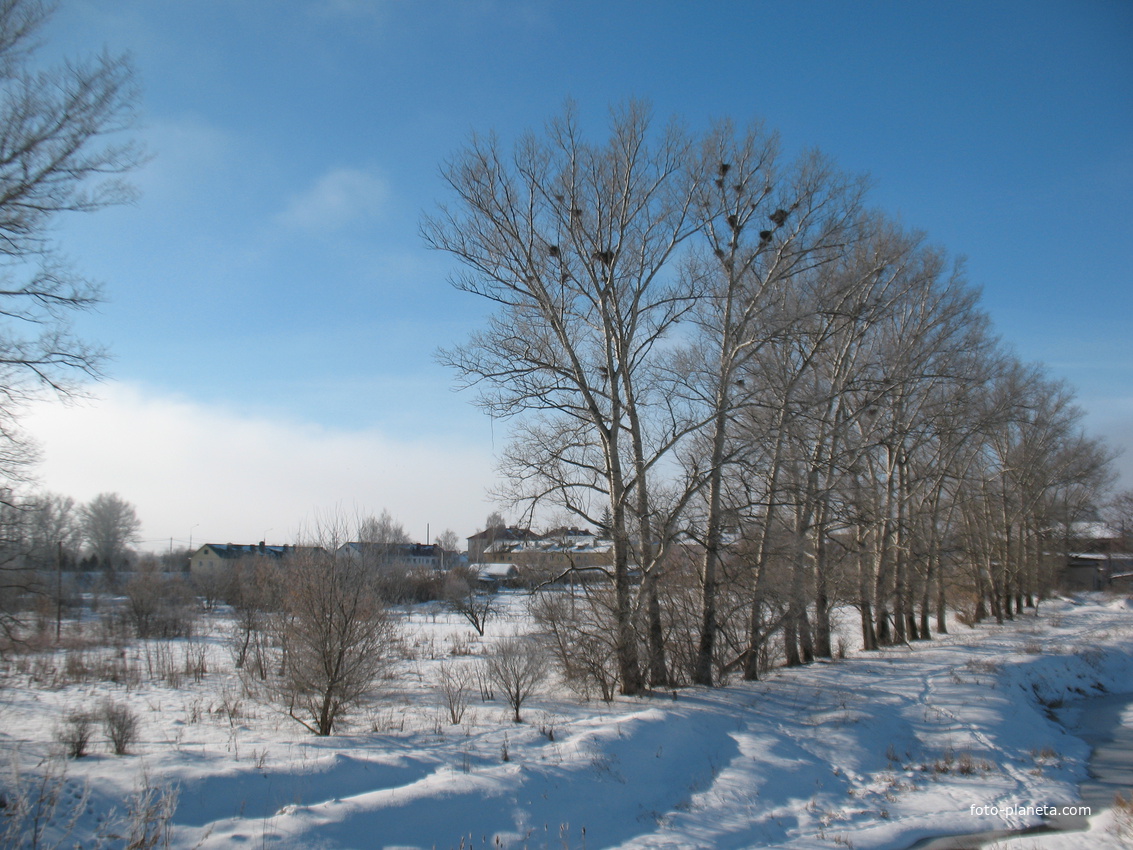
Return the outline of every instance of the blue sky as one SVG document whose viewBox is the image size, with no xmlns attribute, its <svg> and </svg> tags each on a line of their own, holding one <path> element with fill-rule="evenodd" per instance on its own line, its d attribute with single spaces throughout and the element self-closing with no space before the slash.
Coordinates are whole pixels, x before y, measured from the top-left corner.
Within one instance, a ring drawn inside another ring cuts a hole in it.
<svg viewBox="0 0 1133 850">
<path fill-rule="evenodd" d="M 1040 360 L 1077 387 L 1090 429 L 1120 448 L 1133 442 L 1133 5 L 1127 2 L 514 2 L 510 0 L 64 0 L 47 34 L 49 53 L 132 52 L 144 91 L 139 135 L 154 157 L 137 176 L 140 202 L 64 223 L 58 235 L 79 269 L 106 284 L 109 301 L 80 327 L 116 355 L 96 401 L 70 409 L 46 404 L 29 421 L 44 442 L 44 485 L 81 499 L 114 490 L 138 505 L 147 541 L 290 539 L 319 514 L 391 510 L 418 540 L 447 527 L 470 535 L 493 507 L 485 496 L 501 436 L 433 360 L 433 352 L 476 329 L 487 308 L 446 283 L 450 260 L 425 250 L 417 233 L 420 215 L 445 198 L 437 166 L 476 130 L 507 138 L 542 123 L 574 97 L 587 124 L 601 133 L 609 106 L 630 97 L 648 98 L 660 119 L 678 114 L 694 130 L 717 118 L 760 119 L 780 131 L 789 152 L 817 146 L 848 171 L 872 175 L 872 201 L 967 261 L 997 329 L 1024 360 Z M 1133 457 L 1121 460 L 1125 486 L 1133 486 Z"/>
</svg>

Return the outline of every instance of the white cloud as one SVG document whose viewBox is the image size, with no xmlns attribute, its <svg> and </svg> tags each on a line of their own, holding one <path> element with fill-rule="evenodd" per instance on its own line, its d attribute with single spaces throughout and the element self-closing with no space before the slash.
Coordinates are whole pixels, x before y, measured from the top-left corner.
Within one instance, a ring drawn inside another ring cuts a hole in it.
<svg viewBox="0 0 1133 850">
<path fill-rule="evenodd" d="M 378 216 L 384 209 L 391 193 L 384 177 L 373 171 L 359 169 L 339 168 L 325 173 L 306 191 L 292 198 L 279 218 L 287 226 L 309 231 L 324 232 L 336 230 L 356 220 Z"/>
<path fill-rule="evenodd" d="M 337 510 L 347 515 L 377 513 L 387 507 L 414 539 L 424 541 L 428 523 L 433 536 L 449 526 L 462 537 L 475 531 L 490 509 L 484 494 L 493 474 L 489 447 L 466 446 L 454 439 L 444 444 L 396 439 L 375 430 L 348 431 L 240 415 L 188 400 L 153 396 L 134 386 L 112 384 L 99 388 L 101 400 L 80 405 L 40 404 L 25 421 L 29 432 L 40 440 L 45 458 L 39 475 L 45 488 L 85 501 L 100 492 L 116 492 L 139 508 L 147 549 L 161 549 L 171 539 L 183 546 L 192 531 L 193 542 L 293 542 L 306 525 Z"/>
</svg>

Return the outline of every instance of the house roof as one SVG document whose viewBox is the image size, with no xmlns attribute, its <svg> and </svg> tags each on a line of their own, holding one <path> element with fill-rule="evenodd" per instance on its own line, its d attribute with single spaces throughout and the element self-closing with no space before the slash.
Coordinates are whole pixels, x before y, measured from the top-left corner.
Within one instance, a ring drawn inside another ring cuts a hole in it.
<svg viewBox="0 0 1133 850">
<path fill-rule="evenodd" d="M 476 570 L 479 578 L 492 580 L 505 579 L 518 574 L 518 570 L 515 564 L 505 563 L 491 562 L 493 563 L 480 563 L 472 565 L 472 569 Z"/>
<path fill-rule="evenodd" d="M 481 531 L 467 538 L 467 540 L 512 541 L 519 542 L 538 538 L 538 535 L 528 529 L 513 527 L 496 527 Z"/>
<path fill-rule="evenodd" d="M 442 551 L 440 547 L 434 544 L 422 544 L 418 543 L 398 544 L 391 545 L 364 541 L 359 542 L 354 541 L 343 544 L 339 549 L 361 554 L 374 551 L 396 557 L 408 558 L 413 557 L 439 557 Z"/>
<path fill-rule="evenodd" d="M 541 536 L 543 540 L 560 539 L 573 539 L 588 538 L 592 539 L 596 536 L 592 531 L 565 526 L 546 531 Z"/>
<path fill-rule="evenodd" d="M 1081 539 L 1102 540 L 1115 540 L 1121 537 L 1120 532 L 1102 521 L 1077 521 L 1070 524 L 1070 535 Z"/>
<path fill-rule="evenodd" d="M 295 547 L 259 544 L 238 544 L 226 543 L 222 544 L 206 543 L 195 552 L 192 557 L 199 555 L 204 549 L 211 549 L 216 556 L 222 559 L 236 559 L 256 555 L 265 555 L 269 557 L 281 557 Z"/>
</svg>

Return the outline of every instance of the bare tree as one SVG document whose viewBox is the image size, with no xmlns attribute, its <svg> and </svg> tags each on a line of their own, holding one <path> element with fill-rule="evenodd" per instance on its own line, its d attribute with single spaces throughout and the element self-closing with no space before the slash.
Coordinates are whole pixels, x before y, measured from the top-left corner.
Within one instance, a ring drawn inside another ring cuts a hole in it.
<svg viewBox="0 0 1133 850">
<path fill-rule="evenodd" d="M 104 493 L 98 495 L 80 509 L 81 525 L 84 540 L 92 553 L 104 569 L 113 570 L 122 565 L 131 547 L 139 538 L 141 522 L 133 505 L 115 493 Z"/>
<path fill-rule="evenodd" d="M 29 558 L 41 569 L 54 570 L 59 559 L 69 562 L 76 558 L 81 541 L 82 533 L 78 508 L 73 498 L 57 494 L 45 493 L 32 497 L 29 506 L 29 528 L 28 532 Z"/>
<path fill-rule="evenodd" d="M 43 391 L 70 394 L 85 377 L 98 376 L 103 352 L 73 335 L 68 317 L 93 305 L 100 299 L 99 287 L 73 273 L 64 262 L 51 233 L 61 215 L 71 212 L 89 212 L 133 199 L 133 192 L 121 176 L 140 162 L 139 150 L 120 136 L 132 125 L 137 98 L 133 70 L 126 57 L 105 55 L 85 62 L 69 62 L 54 70 L 39 70 L 35 55 L 39 38 L 53 5 L 32 0 L 0 1 L 0 327 L 0 472 L 7 477 L 22 477 L 29 457 L 16 426 L 23 404 Z"/>
<path fill-rule="evenodd" d="M 357 533 L 358 553 L 360 562 L 373 571 L 387 573 L 384 579 L 388 584 L 396 585 L 398 577 L 392 574 L 393 569 L 398 566 L 399 548 L 409 542 L 409 537 L 402 524 L 395 519 L 386 508 L 378 517 L 370 516 L 362 520 L 358 525 Z"/>
<path fill-rule="evenodd" d="M 586 142 L 573 109 L 506 151 L 496 138 L 475 138 L 442 169 L 456 202 L 423 222 L 424 239 L 464 265 L 453 285 L 491 301 L 498 310 L 467 343 L 441 353 L 491 416 L 517 418 L 499 464 L 502 502 L 531 516 L 549 506 L 600 528 L 612 539 L 611 600 L 595 623 L 613 649 L 619 688 L 626 694 L 678 680 L 675 657 L 695 682 L 711 684 L 718 673 L 740 668 L 753 679 L 773 655 L 768 638 L 781 633 L 784 661 L 793 665 L 832 654 L 833 612 L 840 602 L 857 601 L 866 647 L 928 637 L 932 604 L 943 622 L 947 570 L 963 559 L 965 542 L 981 566 L 972 573 L 978 597 L 999 607 L 1024 604 L 1042 559 L 1037 533 L 1054 516 L 1081 515 L 1105 483 L 1106 453 L 1074 437 L 1060 398 L 1049 399 L 1041 417 L 997 429 L 995 422 L 1012 405 L 978 397 L 994 342 L 960 267 L 938 249 L 863 207 L 864 186 L 813 153 L 781 167 L 775 138 L 756 128 L 741 136 L 724 123 L 697 141 L 673 126 L 657 132 L 646 109 L 636 103 L 614 113 L 606 143 Z M 571 643 L 583 640 L 559 606 L 547 606 L 547 621 L 567 663 Z M 1042 405 L 1015 405 L 1017 419 Z"/>
<path fill-rule="evenodd" d="M 528 414 L 503 465 L 515 486 L 506 496 L 529 508 L 546 501 L 593 525 L 608 507 L 617 603 L 615 613 L 621 686 L 625 693 L 639 693 L 645 685 L 639 648 L 639 617 L 645 611 L 648 678 L 658 683 L 666 678 L 655 589 L 658 542 L 667 539 L 670 511 L 652 485 L 659 464 L 687 429 L 662 398 L 656 398 L 655 367 L 662 341 L 692 306 L 687 280 L 668 274 L 679 247 L 694 232 L 688 138 L 675 124 L 655 133 L 646 107 L 634 102 L 612 116 L 610 141 L 600 146 L 584 141 L 574 109 L 549 124 L 545 135 L 526 134 L 508 155 L 495 138 L 476 138 L 442 171 L 458 202 L 423 222 L 423 234 L 429 245 L 453 254 L 468 271 L 453 278 L 454 286 L 493 301 L 500 310 L 467 344 L 441 353 L 466 385 L 480 388 L 480 405 L 493 417 Z M 630 579 L 635 566 L 645 579 L 636 589 Z"/>
<path fill-rule="evenodd" d="M 712 684 L 716 633 L 716 595 L 725 517 L 735 511 L 724 499 L 726 470 L 735 462 L 730 434 L 737 412 L 755 400 L 756 385 L 747 376 L 748 364 L 767 346 L 795 330 L 800 317 L 792 297 L 796 279 L 841 258 L 864 231 L 858 220 L 864 184 L 839 174 L 827 160 L 813 153 L 785 166 L 778 163 L 778 139 L 755 124 L 742 135 L 724 121 L 704 139 L 697 166 L 699 192 L 697 205 L 706 249 L 695 258 L 695 272 L 708 282 L 693 313 L 701 334 L 691 355 L 679 359 L 675 367 L 687 378 L 682 382 L 701 413 L 705 448 L 690 455 L 688 488 L 703 489 L 703 516 L 695 523 L 704 553 L 701 566 L 701 624 L 692 680 L 702 684 Z"/>
<path fill-rule="evenodd" d="M 445 579 L 442 592 L 446 603 L 452 610 L 465 618 L 473 627 L 479 635 L 483 637 L 486 624 L 496 613 L 496 597 L 494 593 L 478 587 L 478 578 L 471 568 L 457 568 L 449 572 Z"/>
<path fill-rule="evenodd" d="M 57 637 L 60 633 L 64 603 L 70 589 L 63 579 L 63 569 L 76 561 L 79 530 L 73 499 L 51 494 L 26 496 L 12 490 L 0 491 L 0 631 L 13 638 L 22 622 L 21 609 L 35 607 L 41 629 L 46 627 L 49 615 L 54 615 Z"/>
<path fill-rule="evenodd" d="M 446 529 L 436 536 L 434 542 L 438 549 L 439 561 L 439 567 L 442 572 L 447 571 L 465 562 L 461 555 L 461 539 L 453 529 Z"/>
<path fill-rule="evenodd" d="M 446 529 L 438 534 L 435 539 L 435 544 L 447 553 L 458 553 L 460 550 L 461 539 L 453 529 Z"/>
<path fill-rule="evenodd" d="M 360 542 L 382 546 L 391 546 L 408 543 L 409 537 L 402 524 L 395 519 L 387 509 L 383 509 L 379 517 L 371 516 L 362 521 L 358 530 L 358 538 Z"/>
</svg>

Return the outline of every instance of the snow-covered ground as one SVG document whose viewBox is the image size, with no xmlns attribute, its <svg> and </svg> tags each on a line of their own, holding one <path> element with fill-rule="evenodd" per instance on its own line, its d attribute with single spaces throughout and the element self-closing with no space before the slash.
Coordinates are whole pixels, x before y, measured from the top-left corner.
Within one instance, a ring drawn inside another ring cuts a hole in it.
<svg viewBox="0 0 1133 850">
<path fill-rule="evenodd" d="M 775 673 L 765 681 L 584 705 L 553 685 L 523 707 L 524 724 L 514 724 L 503 701 L 474 699 L 460 725 L 451 725 L 436 687 L 439 664 L 474 665 L 491 642 L 524 629 L 523 597 L 515 596 L 507 615 L 491 622 L 483 639 L 455 615 L 421 607 L 406 615 L 406 655 L 380 696 L 333 738 L 314 738 L 282 713 L 244 693 L 220 634 L 188 644 L 133 644 L 115 657 L 123 682 L 64 683 L 62 655 L 12 660 L 0 686 L 0 744 L 26 771 L 40 769 L 58 749 L 54 733 L 66 711 L 100 705 L 107 697 L 129 704 L 142 718 L 140 741 L 129 756 L 113 756 L 99 737 L 90 756 L 66 762 L 71 798 L 86 784 L 90 793 L 72 838 L 87 836 L 143 780 L 180 789 L 171 842 L 176 847 L 660 848 L 905 848 L 927 836 L 1021 827 L 1039 820 L 1018 808 L 1073 805 L 1089 748 L 1050 718 L 1053 708 L 1082 695 L 1133 690 L 1133 609 L 1125 599 L 1085 598 L 1044 603 L 1040 613 L 1000 627 L 987 624 L 928 642 Z M 1029 836 L 996 845 L 1010 848 L 1120 847 L 1110 813 L 1095 814 L 1089 834 Z M 199 675 L 168 675 L 195 666 Z"/>
</svg>

